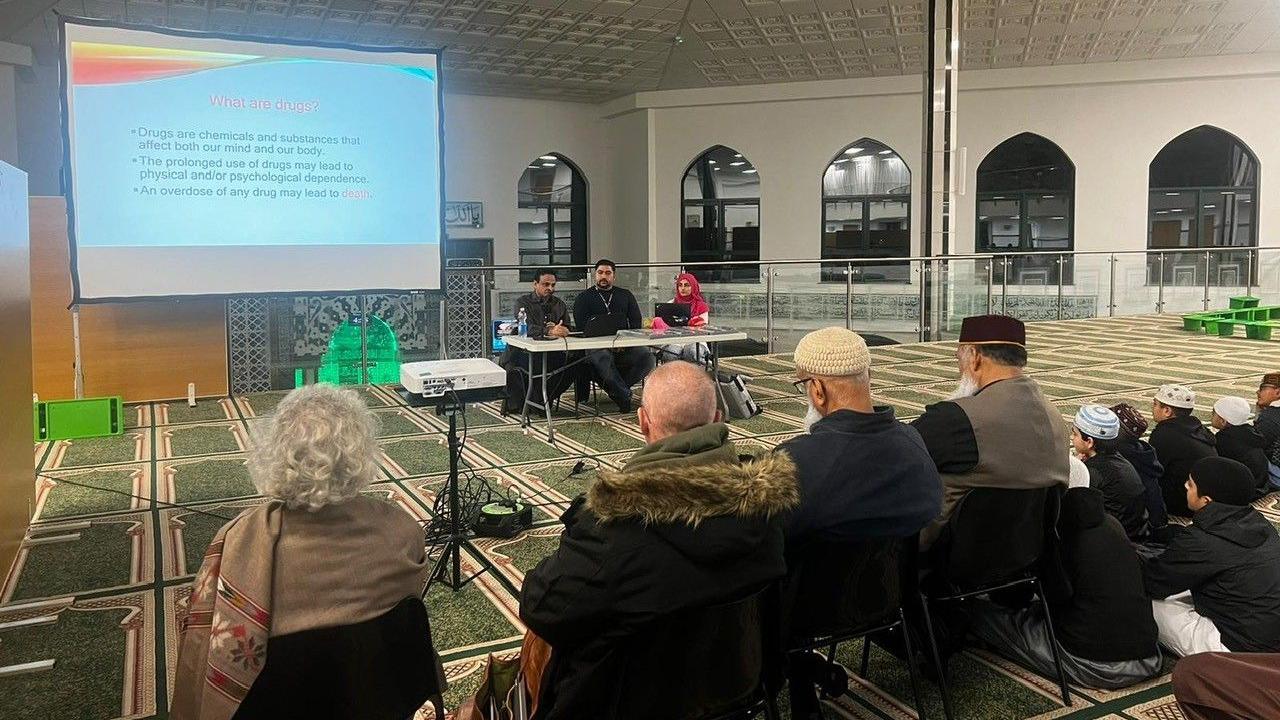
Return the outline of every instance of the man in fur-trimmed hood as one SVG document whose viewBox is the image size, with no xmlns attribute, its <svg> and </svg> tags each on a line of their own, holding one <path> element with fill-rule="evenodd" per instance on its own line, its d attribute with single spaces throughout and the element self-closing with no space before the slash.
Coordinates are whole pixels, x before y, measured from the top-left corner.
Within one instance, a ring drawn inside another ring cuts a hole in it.
<svg viewBox="0 0 1280 720">
<path fill-rule="evenodd" d="M 685 362 L 668 362 L 657 369 L 647 380 L 638 422 L 649 444 L 632 456 L 621 471 L 604 473 L 560 518 L 565 525 L 559 548 L 527 574 L 521 593 L 520 615 L 525 624 L 552 647 L 551 659 L 543 674 L 535 719 L 631 716 L 628 708 L 617 707 L 616 695 L 622 676 L 621 650 L 650 622 L 681 610 L 735 600 L 785 575 L 781 515 L 798 503 L 794 466 L 784 454 L 742 462 L 717 411 L 713 384 L 702 369 Z M 679 663 L 681 648 L 672 648 L 672 663 Z"/>
</svg>

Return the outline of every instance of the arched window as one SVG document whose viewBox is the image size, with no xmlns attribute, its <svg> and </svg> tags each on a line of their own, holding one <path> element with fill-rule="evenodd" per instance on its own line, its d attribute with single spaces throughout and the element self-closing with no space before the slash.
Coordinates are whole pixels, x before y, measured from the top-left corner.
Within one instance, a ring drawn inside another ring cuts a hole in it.
<svg viewBox="0 0 1280 720">
<path fill-rule="evenodd" d="M 759 177 L 756 169 L 748 159 L 733 149 L 717 145 L 706 151 L 691 163 L 685 171 L 682 184 L 682 215 L 681 260 L 686 263 L 760 259 L 759 207 Z M 758 282 L 759 272 L 757 266 L 746 265 L 729 269 L 689 268 L 703 282 Z"/>
<path fill-rule="evenodd" d="M 1171 141 L 1156 155 L 1149 167 L 1149 215 L 1148 248 L 1155 249 L 1232 247 L 1257 246 L 1256 221 L 1257 214 L 1258 162 L 1251 150 L 1233 135 L 1214 127 L 1200 126 L 1184 133 Z M 1206 278 L 1213 285 L 1244 285 L 1249 253 L 1212 253 L 1207 265 L 1204 253 L 1170 253 L 1163 256 L 1164 282 L 1176 285 L 1203 285 Z M 1149 280 L 1155 284 L 1162 263 L 1157 255 L 1149 258 Z"/>
<path fill-rule="evenodd" d="M 910 208 L 911 172 L 896 152 L 879 142 L 864 138 L 844 148 L 827 167 L 823 176 L 822 259 L 908 257 L 910 253 Z M 908 282 L 910 275 L 909 263 L 887 263 L 883 265 L 854 265 L 854 280 L 868 282 Z M 843 268 L 823 266 L 822 280 L 844 281 Z"/>
<path fill-rule="evenodd" d="M 553 153 L 540 156 L 530 162 L 520 178 L 518 186 L 518 252 L 520 265 L 536 267 L 574 264 L 583 265 L 588 262 L 587 233 L 588 222 L 586 181 L 576 166 L 565 157 Z M 522 272 L 522 279 L 532 280 L 532 271 Z"/>
<path fill-rule="evenodd" d="M 1034 251 L 1073 250 L 1073 213 L 1074 165 L 1065 153 L 1054 143 L 1034 133 L 1023 133 L 1004 141 L 986 156 L 977 169 L 977 219 L 976 252 L 1011 253 Z M 1059 281 L 1057 257 L 1053 256 L 1030 256 L 1011 259 L 1008 265 L 1010 284 L 1055 284 Z M 1069 258 L 1063 262 L 1063 282 L 1070 283 L 1072 265 Z M 1004 264 L 996 264 L 995 273 L 998 282 L 1004 282 Z"/>
</svg>

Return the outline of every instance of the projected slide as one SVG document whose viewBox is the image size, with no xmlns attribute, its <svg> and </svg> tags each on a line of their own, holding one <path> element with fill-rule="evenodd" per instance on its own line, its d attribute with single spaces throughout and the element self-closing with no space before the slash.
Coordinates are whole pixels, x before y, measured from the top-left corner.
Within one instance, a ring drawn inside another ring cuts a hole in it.
<svg viewBox="0 0 1280 720">
<path fill-rule="evenodd" d="M 374 289 L 438 288 L 441 227 L 439 80 L 435 54 L 366 51 L 270 44 L 218 38 L 170 36 L 152 31 L 66 24 L 66 82 L 76 262 L 81 298 Z"/>
</svg>

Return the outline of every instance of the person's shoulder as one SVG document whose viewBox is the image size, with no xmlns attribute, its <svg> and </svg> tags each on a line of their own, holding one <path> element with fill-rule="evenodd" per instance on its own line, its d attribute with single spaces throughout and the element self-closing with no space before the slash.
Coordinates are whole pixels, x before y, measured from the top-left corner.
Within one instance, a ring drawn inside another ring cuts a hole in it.
<svg viewBox="0 0 1280 720">
<path fill-rule="evenodd" d="M 954 400 L 944 400 L 926 406 L 923 413 L 918 417 L 911 421 L 911 426 L 922 420 L 931 420 L 957 416 L 965 414 L 963 409 L 959 403 Z"/>
<path fill-rule="evenodd" d="M 381 498 L 364 495 L 360 495 L 349 501 L 352 513 L 384 529 L 388 535 L 410 537 L 420 541 L 423 534 L 422 526 L 406 511 L 395 503 Z"/>
</svg>

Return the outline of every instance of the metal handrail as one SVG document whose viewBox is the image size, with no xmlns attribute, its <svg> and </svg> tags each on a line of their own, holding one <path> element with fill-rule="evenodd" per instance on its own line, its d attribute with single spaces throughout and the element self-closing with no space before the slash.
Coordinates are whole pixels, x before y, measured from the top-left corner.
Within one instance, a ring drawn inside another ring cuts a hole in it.
<svg viewBox="0 0 1280 720">
<path fill-rule="evenodd" d="M 1077 256 L 1154 255 L 1184 253 L 1212 254 L 1280 250 L 1280 246 L 1223 246 L 1210 248 L 1173 248 L 1130 250 L 1024 251 L 1000 253 L 981 253 L 933 256 L 918 256 L 883 258 L 787 259 L 688 262 L 684 261 L 660 261 L 641 263 L 614 263 L 617 268 L 694 267 L 723 267 L 757 265 L 824 265 L 839 266 L 849 264 L 866 264 L 883 265 L 892 263 L 945 261 L 1044 256 Z M 532 271 L 536 266 L 524 265 L 495 264 L 448 268 L 444 268 L 444 272 L 471 273 L 478 271 L 509 270 Z M 555 270 L 594 269 L 594 264 L 556 265 L 545 266 Z"/>
</svg>

